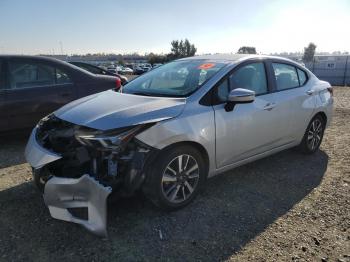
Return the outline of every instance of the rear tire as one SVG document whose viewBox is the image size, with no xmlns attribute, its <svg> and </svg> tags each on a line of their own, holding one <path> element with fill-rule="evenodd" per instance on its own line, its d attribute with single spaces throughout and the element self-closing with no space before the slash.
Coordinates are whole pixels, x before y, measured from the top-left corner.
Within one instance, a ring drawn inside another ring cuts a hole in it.
<svg viewBox="0 0 350 262">
<path fill-rule="evenodd" d="M 325 121 L 320 115 L 316 115 L 310 122 L 306 130 L 302 141 L 299 146 L 299 148 L 303 153 L 308 154 L 312 154 L 316 152 L 319 148 L 321 144 L 323 138 L 325 127 Z"/>
<path fill-rule="evenodd" d="M 161 151 L 158 158 L 146 170 L 146 180 L 143 186 L 143 191 L 147 197 L 157 206 L 168 211 L 175 210 L 186 206 L 194 199 L 205 182 L 207 174 L 204 160 L 200 152 L 194 147 L 186 145 L 183 145 L 174 147 Z"/>
</svg>

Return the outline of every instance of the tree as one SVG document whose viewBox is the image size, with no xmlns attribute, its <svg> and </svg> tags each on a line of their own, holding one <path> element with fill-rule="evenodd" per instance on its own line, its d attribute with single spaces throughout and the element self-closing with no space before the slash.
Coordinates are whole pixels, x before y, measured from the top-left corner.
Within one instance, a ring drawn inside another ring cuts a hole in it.
<svg viewBox="0 0 350 262">
<path fill-rule="evenodd" d="M 167 56 L 162 54 L 158 54 L 150 53 L 148 56 L 148 62 L 153 65 L 153 64 L 158 63 L 163 63 L 167 62 Z"/>
<path fill-rule="evenodd" d="M 243 46 L 239 48 L 238 53 L 239 54 L 257 54 L 256 49 L 255 47 Z"/>
<path fill-rule="evenodd" d="M 193 43 L 192 45 L 187 38 L 184 40 L 173 40 L 171 43 L 171 53 L 167 56 L 169 60 L 180 58 L 194 56 L 197 50 Z"/>
<path fill-rule="evenodd" d="M 126 65 L 125 64 L 123 59 L 122 58 L 118 60 L 118 64 L 122 66 Z"/>
<path fill-rule="evenodd" d="M 308 46 L 304 48 L 304 52 L 302 60 L 304 61 L 302 62 L 312 62 L 314 57 L 316 48 L 317 47 L 314 43 L 310 42 Z"/>
</svg>

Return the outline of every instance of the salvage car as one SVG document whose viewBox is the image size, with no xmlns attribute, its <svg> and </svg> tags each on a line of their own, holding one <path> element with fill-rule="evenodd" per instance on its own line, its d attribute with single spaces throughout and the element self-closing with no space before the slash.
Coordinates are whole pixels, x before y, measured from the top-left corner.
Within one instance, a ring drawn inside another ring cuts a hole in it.
<svg viewBox="0 0 350 262">
<path fill-rule="evenodd" d="M 120 80 L 116 77 L 95 75 L 63 61 L 57 59 L 39 56 L 5 55 L 0 55 L 0 133 L 2 134 L 24 129 L 32 129 L 40 119 L 55 110 L 76 99 L 109 89 L 120 89 Z"/>
<path fill-rule="evenodd" d="M 170 62 L 139 77 L 127 84 L 120 92 L 106 91 L 74 101 L 42 119 L 33 130 L 25 152 L 27 161 L 32 166 L 35 183 L 44 191 L 44 199 L 53 217 L 81 224 L 96 234 L 106 235 L 106 199 L 111 193 L 129 197 L 140 188 L 155 205 L 168 210 L 174 210 L 188 205 L 195 197 L 208 178 L 233 168 L 292 147 L 297 147 L 305 153 L 312 154 L 318 150 L 326 127 L 331 121 L 333 104 L 332 89 L 329 83 L 320 80 L 309 70 L 290 60 L 271 56 L 225 55 L 188 57 Z M 84 208 L 89 215 L 84 218 L 74 215 L 75 208 Z"/>
</svg>

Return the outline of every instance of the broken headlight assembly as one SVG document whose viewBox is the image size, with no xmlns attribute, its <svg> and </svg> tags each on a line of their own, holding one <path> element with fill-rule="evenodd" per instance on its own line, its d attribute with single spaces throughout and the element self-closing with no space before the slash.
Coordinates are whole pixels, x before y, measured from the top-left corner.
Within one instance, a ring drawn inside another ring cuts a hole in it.
<svg viewBox="0 0 350 262">
<path fill-rule="evenodd" d="M 103 131 L 99 130 L 91 130 L 82 128 L 75 131 L 75 136 L 76 140 L 80 142 L 83 145 L 97 149 L 103 151 L 112 151 L 118 153 L 122 151 L 130 140 L 139 133 L 149 127 L 150 127 L 150 124 L 143 124 L 139 125 L 125 128 L 120 128 L 112 130 Z"/>
</svg>

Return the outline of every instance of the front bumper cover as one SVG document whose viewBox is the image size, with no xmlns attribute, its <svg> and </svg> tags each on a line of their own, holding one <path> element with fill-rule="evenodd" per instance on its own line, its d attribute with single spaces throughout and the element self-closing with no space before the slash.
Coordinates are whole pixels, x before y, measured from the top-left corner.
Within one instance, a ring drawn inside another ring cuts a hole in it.
<svg viewBox="0 0 350 262">
<path fill-rule="evenodd" d="M 50 213 L 53 218 L 76 223 L 83 225 L 89 231 L 100 236 L 107 236 L 106 226 L 107 218 L 107 197 L 112 191 L 112 187 L 107 187 L 101 184 L 92 177 L 86 174 L 77 179 L 52 176 L 47 182 L 44 189 L 44 200 L 49 209 Z M 45 149 L 36 141 L 36 136 L 37 128 L 34 128 L 27 144 L 25 151 L 25 157 L 28 163 L 36 170 L 40 170 L 43 166 L 62 158 L 62 156 Z M 75 208 L 88 208 L 88 219 L 81 219 L 73 215 L 69 210 Z"/>
<path fill-rule="evenodd" d="M 107 197 L 112 192 L 112 188 L 104 186 L 90 176 L 86 174 L 77 179 L 53 177 L 46 183 L 44 193 L 44 200 L 49 209 L 50 213 L 53 218 L 75 223 L 81 224 L 88 230 L 93 233 L 100 236 L 107 237 L 107 232 L 106 228 L 107 222 Z M 68 209 L 73 209 L 75 208 L 87 208 L 88 217 L 87 220 L 79 218 L 73 215 Z"/>
</svg>

